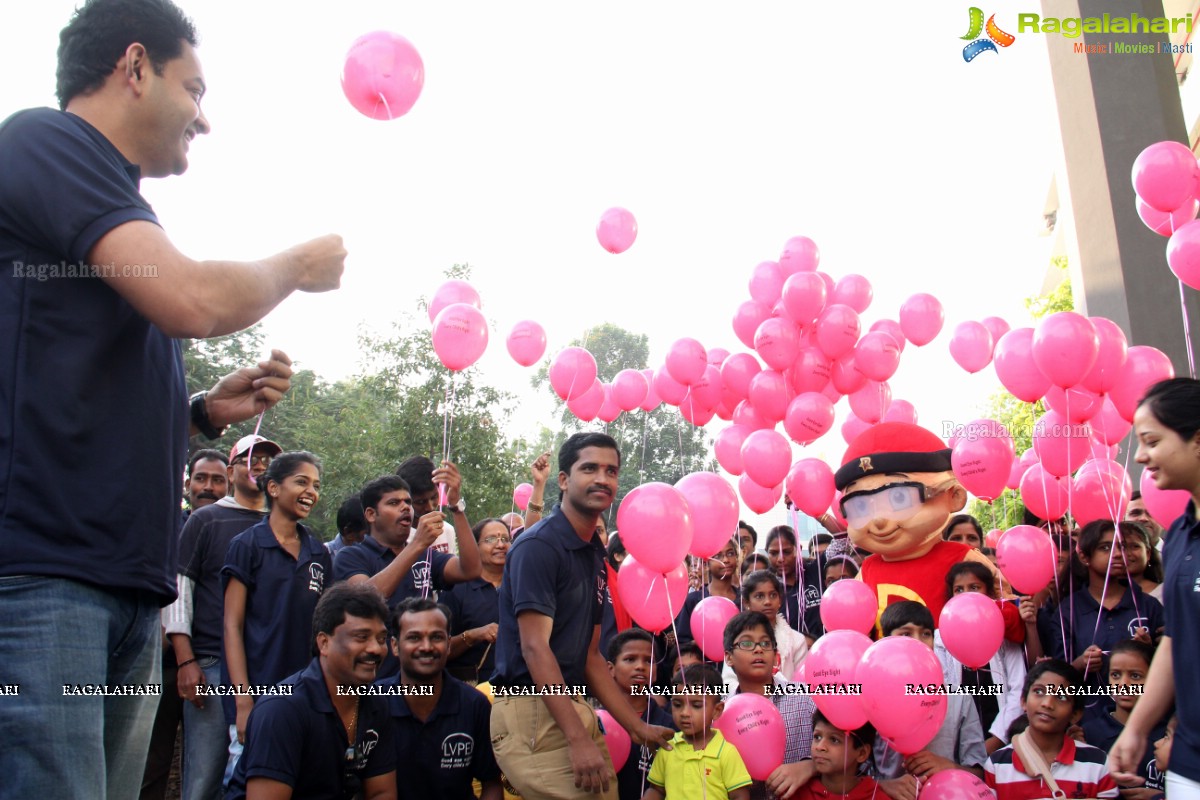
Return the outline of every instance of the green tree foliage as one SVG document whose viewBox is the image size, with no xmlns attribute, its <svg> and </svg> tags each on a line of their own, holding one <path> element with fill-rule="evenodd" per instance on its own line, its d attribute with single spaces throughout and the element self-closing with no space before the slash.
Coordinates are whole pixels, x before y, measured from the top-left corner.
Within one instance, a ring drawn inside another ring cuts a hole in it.
<svg viewBox="0 0 1200 800">
<path fill-rule="evenodd" d="M 558 425 L 555 429 L 543 428 L 533 448 L 535 452 L 550 452 L 556 457 L 558 448 L 570 434 L 582 431 L 603 431 L 617 439 L 623 458 L 618 497 L 622 498 L 638 485 L 649 482 L 674 483 L 691 472 L 716 470 L 711 441 L 702 428 L 697 428 L 682 418 L 676 408 L 664 404 L 649 413 L 638 410 L 623 413 L 611 423 L 596 422 L 585 423 L 578 419 L 553 392 L 548 379 L 548 366 L 544 364 L 530 381 L 535 389 L 555 396 Z M 607 323 L 591 329 L 584 339 L 573 341 L 569 345 L 584 347 L 596 357 L 599 380 L 610 383 L 621 369 L 645 369 L 648 365 L 649 350 L 647 337 Z M 619 499 L 607 515 L 610 526 L 614 524 Z M 548 503 L 557 501 L 557 492 L 551 486 L 547 490 Z"/>
<path fill-rule="evenodd" d="M 1003 423 L 1012 436 L 1015 453 L 1018 458 L 1031 447 L 1034 423 L 1046 410 L 1042 399 L 1032 404 L 1023 402 L 1003 389 L 991 394 L 982 416 Z M 991 507 L 979 499 L 972 500 L 967 510 L 984 525 L 1004 529 L 1021 524 L 1025 510 L 1018 491 L 1006 489 Z M 1065 256 L 1052 259 L 1052 265 L 1061 272 L 1062 280 L 1049 294 L 1026 298 L 1025 304 L 1033 320 L 1039 320 L 1053 313 L 1074 310 L 1072 287 L 1068 275 L 1068 266 Z"/>
</svg>

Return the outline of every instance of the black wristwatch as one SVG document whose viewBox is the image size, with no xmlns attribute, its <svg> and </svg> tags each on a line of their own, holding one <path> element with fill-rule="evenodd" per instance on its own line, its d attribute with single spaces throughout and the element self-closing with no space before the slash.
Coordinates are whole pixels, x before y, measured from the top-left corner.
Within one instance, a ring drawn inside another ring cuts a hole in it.
<svg viewBox="0 0 1200 800">
<path fill-rule="evenodd" d="M 226 428 L 219 428 L 214 427 L 208 415 L 206 404 L 207 391 L 200 391 L 190 397 L 190 420 L 192 425 L 209 440 L 219 439 L 225 432 Z"/>
</svg>

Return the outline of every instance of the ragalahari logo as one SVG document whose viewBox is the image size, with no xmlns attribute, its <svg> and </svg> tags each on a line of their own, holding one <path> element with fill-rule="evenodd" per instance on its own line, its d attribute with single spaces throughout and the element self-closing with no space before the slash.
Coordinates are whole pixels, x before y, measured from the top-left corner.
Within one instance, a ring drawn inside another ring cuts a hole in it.
<svg viewBox="0 0 1200 800">
<path fill-rule="evenodd" d="M 995 14 L 988 18 L 985 26 L 983 10 L 972 6 L 969 10 L 970 23 L 968 33 L 960 38 L 967 40 L 974 40 L 963 48 L 963 61 L 970 62 L 983 52 L 998 52 L 997 47 L 1009 47 L 1015 40 L 1014 36 L 1002 30 L 995 24 Z M 980 34 L 986 31 L 986 38 L 980 38 Z"/>
</svg>

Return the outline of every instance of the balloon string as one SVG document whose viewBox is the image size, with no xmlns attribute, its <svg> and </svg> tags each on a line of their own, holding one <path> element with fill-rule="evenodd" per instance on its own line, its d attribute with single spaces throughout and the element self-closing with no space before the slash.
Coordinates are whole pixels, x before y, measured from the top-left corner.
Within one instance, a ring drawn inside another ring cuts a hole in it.
<svg viewBox="0 0 1200 800">
<path fill-rule="evenodd" d="M 378 94 L 379 101 L 384 107 L 387 113 L 389 120 L 395 119 L 391 111 L 390 106 L 387 101 L 386 97 L 382 92 Z"/>
<path fill-rule="evenodd" d="M 246 455 L 246 459 L 247 469 L 252 464 L 251 459 L 256 439 L 258 437 L 266 412 L 266 407 L 259 413 L 252 436 L 250 447 L 248 449 Z"/>
<path fill-rule="evenodd" d="M 1197 375 L 1195 364 L 1190 328 L 1186 305 L 1184 283 L 1179 281 L 1181 307 L 1184 336 L 1190 376 L 1192 379 L 1196 379 Z"/>
</svg>

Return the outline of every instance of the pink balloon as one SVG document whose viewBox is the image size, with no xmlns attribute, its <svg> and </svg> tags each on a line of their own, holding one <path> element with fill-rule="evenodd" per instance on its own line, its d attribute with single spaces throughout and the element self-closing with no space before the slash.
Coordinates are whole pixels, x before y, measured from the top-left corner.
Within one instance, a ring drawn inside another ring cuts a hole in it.
<svg viewBox="0 0 1200 800">
<path fill-rule="evenodd" d="M 978 669 L 986 665 L 999 649 L 1004 637 L 1004 620 L 995 600 L 982 593 L 965 592 L 950 598 L 943 607 L 938 624 L 944 644 L 954 658 L 972 669 Z"/>
<path fill-rule="evenodd" d="M 903 330 L 898 322 L 890 319 L 879 319 L 870 326 L 869 331 L 872 332 L 880 331 L 889 334 L 896 342 L 902 353 L 906 345 L 907 340 Z"/>
<path fill-rule="evenodd" d="M 859 314 L 863 313 L 870 305 L 873 299 L 873 289 L 868 279 L 858 274 L 848 274 L 837 281 L 829 302 L 847 305 Z"/>
<path fill-rule="evenodd" d="M 411 109 L 419 97 L 423 86 L 424 70 L 420 55 L 408 40 L 394 33 L 383 31 L 373 31 L 357 38 L 351 45 L 344 62 L 341 79 L 343 92 L 354 108 L 367 117 L 377 120 L 392 120 L 404 115 Z"/>
<path fill-rule="evenodd" d="M 833 404 L 835 405 L 845 396 L 836 390 L 830 382 L 819 392 L 824 395 Z"/>
<path fill-rule="evenodd" d="M 597 378 L 597 368 L 595 359 L 590 352 L 580 347 L 567 347 L 556 356 L 549 367 L 548 374 L 551 385 L 561 400 L 568 401 L 577 398 L 586 392 L 590 391 Z"/>
<path fill-rule="evenodd" d="M 991 547 L 994 549 L 997 545 L 1004 531 L 1000 529 L 990 529 L 985 535 L 984 542 L 985 546 Z"/>
<path fill-rule="evenodd" d="M 738 606 L 726 597 L 710 596 L 702 599 L 694 608 L 689 621 L 693 639 L 700 647 L 706 658 L 712 661 L 720 662 L 724 661 L 724 631 L 727 624 L 738 612 Z"/>
<path fill-rule="evenodd" d="M 815 274 L 823 281 L 826 287 L 826 291 L 827 297 L 832 295 L 835 288 L 835 282 L 831 276 L 824 272 L 818 271 Z"/>
<path fill-rule="evenodd" d="M 623 606 L 640 626 L 656 634 L 670 626 L 675 617 L 682 609 L 688 590 L 687 570 L 682 561 L 664 575 L 640 563 L 631 552 L 621 564 L 620 579 L 617 583 L 617 591 Z"/>
<path fill-rule="evenodd" d="M 832 362 L 830 372 L 831 384 L 836 390 L 845 395 L 849 395 L 860 389 L 866 384 L 868 377 L 857 368 L 857 363 L 853 353 L 849 353 L 843 357 Z"/>
<path fill-rule="evenodd" d="M 1032 350 L 1034 332 L 1033 328 L 1024 327 L 1014 329 L 1003 335 L 995 347 L 993 359 L 997 376 L 1006 389 L 1020 400 L 1032 403 L 1040 399 L 1052 384 L 1051 380 L 1042 373 L 1034 361 Z"/>
<path fill-rule="evenodd" d="M 816 322 L 816 336 L 818 345 L 823 352 L 832 359 L 839 358 L 852 350 L 857 342 L 861 331 L 861 322 L 857 313 L 849 306 L 838 304 L 830 304 L 824 310 Z"/>
<path fill-rule="evenodd" d="M 748 399 L 760 416 L 773 424 L 784 419 L 790 399 L 786 380 L 782 374 L 774 370 L 766 369 L 757 374 L 751 379 Z"/>
<path fill-rule="evenodd" d="M 1167 490 L 1159 489 L 1155 484 L 1149 472 L 1144 470 L 1140 476 L 1139 486 L 1144 504 L 1151 517 L 1165 528 L 1170 526 L 1173 522 L 1185 513 L 1190 494 L 1187 490 Z"/>
<path fill-rule="evenodd" d="M 848 396 L 851 409 L 857 417 L 871 424 L 875 424 L 881 421 L 889 408 L 892 401 L 891 387 L 886 381 L 882 382 L 868 381 L 862 388 Z"/>
<path fill-rule="evenodd" d="M 751 430 L 772 429 L 776 423 L 759 413 L 750 401 L 746 400 L 739 403 L 733 412 L 733 420 L 736 424 L 745 425 Z"/>
<path fill-rule="evenodd" d="M 989 504 L 1004 491 L 1015 456 L 1011 436 L 1004 426 L 992 420 L 980 419 L 971 422 L 967 427 L 967 431 L 954 446 L 952 452 L 952 466 L 954 474 L 967 490 Z"/>
<path fill-rule="evenodd" d="M 739 493 L 746 506 L 756 513 L 761 514 L 767 513 L 777 505 L 782 497 L 783 488 L 781 484 L 770 488 L 761 486 L 750 479 L 749 475 L 743 475 L 739 478 L 738 487 Z"/>
<path fill-rule="evenodd" d="M 681 564 L 691 545 L 693 537 L 693 518 L 687 501 L 681 492 L 669 484 L 651 481 L 636 487 L 628 493 L 619 507 L 617 515 L 617 526 L 621 534 L 621 540 L 629 552 L 648 568 L 660 573 L 666 573 Z"/>
<path fill-rule="evenodd" d="M 1116 409 L 1125 420 L 1132 422 L 1137 406 L 1147 391 L 1154 383 L 1175 377 L 1174 368 L 1170 360 L 1163 352 L 1151 346 L 1133 346 L 1128 348 L 1127 358 L 1109 395 Z"/>
<path fill-rule="evenodd" d="M 719 368 L 708 363 L 700 378 L 693 382 L 689 390 L 692 398 L 697 407 L 705 409 L 713 409 L 721 402 L 724 386 Z"/>
<path fill-rule="evenodd" d="M 950 769 L 937 772 L 928 778 L 919 793 L 918 800 L 994 800 L 995 794 L 984 781 L 968 771 L 960 769 Z"/>
<path fill-rule="evenodd" d="M 1087 423 L 1071 423 L 1064 417 L 1054 410 L 1049 410 L 1034 423 L 1033 442 L 1034 449 L 1043 467 L 1055 476 L 1061 477 L 1069 475 L 1082 466 L 1090 451 L 1090 442 L 1091 430 Z"/>
<path fill-rule="evenodd" d="M 1195 219 L 1200 207 L 1200 203 L 1193 197 L 1186 201 L 1178 208 L 1171 212 L 1164 212 L 1153 208 L 1138 196 L 1135 200 L 1135 207 L 1140 218 L 1149 229 L 1162 236 L 1169 237 L 1185 224 Z"/>
<path fill-rule="evenodd" d="M 1121 328 L 1109 319 L 1101 317 L 1090 317 L 1091 321 L 1099 339 L 1099 348 L 1096 361 L 1082 381 L 1084 388 L 1096 394 L 1108 393 L 1116 384 L 1121 370 L 1127 359 L 1128 346 L 1125 335 Z"/>
<path fill-rule="evenodd" d="M 956 326 L 949 345 L 950 353 L 957 364 L 970 374 L 981 371 L 991 361 L 994 344 L 989 330 L 980 322 L 968 321 L 960 323 Z"/>
<path fill-rule="evenodd" d="M 707 363 L 707 355 L 704 347 L 700 342 L 691 338 L 685 337 L 675 341 L 669 348 L 666 360 L 666 370 L 679 384 L 690 385 L 698 380 L 704 373 Z"/>
<path fill-rule="evenodd" d="M 721 374 L 725 386 L 732 391 L 741 399 L 747 399 L 752 378 L 763 369 L 755 357 L 748 353 L 736 353 L 729 356 L 721 366 Z"/>
<path fill-rule="evenodd" d="M 1009 529 L 1000 537 L 997 547 L 997 565 L 1005 579 L 1021 594 L 1033 594 L 1043 589 L 1053 580 L 1057 567 L 1057 553 L 1048 533 L 1042 529 L 1027 525 L 1019 525 Z"/>
<path fill-rule="evenodd" d="M 532 485 L 528 483 L 521 483 L 514 489 L 513 498 L 513 505 L 523 511 L 527 508 L 533 489 Z"/>
<path fill-rule="evenodd" d="M 597 709 L 596 714 L 600 721 L 606 744 L 615 772 L 619 773 L 627 761 L 631 750 L 631 739 L 627 731 L 604 709 Z"/>
<path fill-rule="evenodd" d="M 604 403 L 605 398 L 603 385 L 598 379 L 594 379 L 591 388 L 574 398 L 567 401 L 567 406 L 581 421 L 588 422 L 596 419 Z"/>
<path fill-rule="evenodd" d="M 820 616 L 826 631 L 847 630 L 865 634 L 875 625 L 878 608 L 878 600 L 874 590 L 862 581 L 854 580 L 840 580 L 830 585 L 823 594 L 820 605 Z"/>
<path fill-rule="evenodd" d="M 1046 520 L 1057 520 L 1065 514 L 1069 506 L 1069 481 L 1052 475 L 1040 464 L 1035 464 L 1026 470 L 1020 481 L 1020 491 L 1022 502 L 1038 518 Z"/>
<path fill-rule="evenodd" d="M 825 282 L 816 272 L 797 272 L 788 277 L 782 287 L 781 298 L 785 311 L 792 320 L 802 325 L 810 325 L 824 309 L 827 301 L 827 291 Z"/>
<path fill-rule="evenodd" d="M 789 276 L 798 272 L 812 272 L 818 269 L 820 260 L 820 254 L 816 244 L 810 238 L 803 236 L 797 236 L 789 239 L 785 244 L 779 260 L 779 264 L 785 276 Z"/>
<path fill-rule="evenodd" d="M 1194 289 L 1200 289 L 1200 220 L 1184 223 L 1170 238 L 1166 250 L 1168 264 L 1171 270 L 1180 281 Z"/>
<path fill-rule="evenodd" d="M 1032 345 L 1033 358 L 1039 369 L 1054 384 L 1064 388 L 1076 385 L 1089 373 L 1096 361 L 1099 351 L 1099 337 L 1092 323 L 1087 317 L 1072 311 L 1064 311 L 1051 314 L 1040 321 L 1035 329 Z"/>
<path fill-rule="evenodd" d="M 763 321 L 755 334 L 754 345 L 756 352 L 769 367 L 776 370 L 782 370 L 790 366 L 796 358 L 800 350 L 799 332 L 794 322 L 788 319 L 773 317 Z"/>
<path fill-rule="evenodd" d="M 830 382 L 832 362 L 818 347 L 806 347 L 802 349 L 788 372 L 788 382 L 795 393 L 814 392 L 823 391 Z"/>
<path fill-rule="evenodd" d="M 743 474 L 744 468 L 741 453 L 742 445 L 752 429 L 743 425 L 735 424 L 722 429 L 717 435 L 714 441 L 714 454 L 721 467 L 731 474 L 739 476 Z"/>
<path fill-rule="evenodd" d="M 1019 488 L 1021 479 L 1028 467 L 1021 459 L 1014 459 L 1011 465 L 1009 475 L 1006 481 L 1006 488 L 1015 490 Z"/>
<path fill-rule="evenodd" d="M 886 381 L 894 375 L 898 367 L 901 353 L 899 346 L 890 334 L 880 331 L 866 333 L 858 342 L 854 352 L 854 361 L 859 370 L 868 378 L 875 381 Z"/>
<path fill-rule="evenodd" d="M 641 410 L 647 412 L 652 412 L 660 405 L 662 401 L 653 383 L 655 374 L 653 369 L 646 368 L 639 371 L 646 380 L 647 388 L 646 398 L 640 405 Z"/>
<path fill-rule="evenodd" d="M 619 416 L 622 410 L 615 397 L 611 385 L 602 383 L 603 399 L 602 405 L 597 413 L 597 417 L 606 423 L 610 423 L 616 420 Z"/>
<path fill-rule="evenodd" d="M 708 423 L 715 415 L 715 409 L 701 406 L 693 396 L 690 388 L 688 394 L 679 407 L 680 416 L 688 422 L 697 427 L 702 427 Z"/>
<path fill-rule="evenodd" d="M 736 749 L 741 756 L 749 775 L 756 780 L 764 780 L 783 763 L 786 741 L 786 729 L 781 715 L 770 700 L 762 695 L 747 693 L 739 693 L 730 697 L 722 714 L 713 724 Z"/>
<path fill-rule="evenodd" d="M 521 366 L 530 366 L 537 362 L 544 355 L 547 343 L 545 331 L 541 325 L 533 321 L 525 320 L 516 323 L 507 337 L 506 344 L 510 356 Z"/>
<path fill-rule="evenodd" d="M 981 324 L 988 330 L 992 337 L 993 345 L 993 350 L 995 344 L 999 342 L 1000 338 L 1005 334 L 1011 330 L 1011 326 L 1003 319 L 992 315 L 981 320 Z"/>
<path fill-rule="evenodd" d="M 790 469 L 785 481 L 788 495 L 799 509 L 808 516 L 816 518 L 828 511 L 835 491 L 834 477 L 831 468 L 824 461 L 814 458 L 807 458 L 795 462 Z"/>
<path fill-rule="evenodd" d="M 1045 405 L 1056 412 L 1062 417 L 1074 423 L 1086 422 L 1095 416 L 1103 409 L 1104 399 L 1080 386 L 1064 389 L 1058 386 L 1052 386 L 1047 391 L 1045 397 Z"/>
<path fill-rule="evenodd" d="M 676 406 L 682 403 L 687 394 L 687 386 L 677 381 L 670 373 L 665 365 L 655 371 L 652 386 L 654 390 L 663 402 Z"/>
<path fill-rule="evenodd" d="M 759 263 L 753 270 L 749 283 L 749 291 L 752 299 L 765 305 L 772 306 L 780 300 L 784 279 L 783 271 L 777 261 L 765 261 Z"/>
<path fill-rule="evenodd" d="M 777 486 L 782 483 L 788 472 L 791 462 L 791 449 L 786 439 L 775 430 L 759 430 L 748 435 L 742 446 L 742 459 L 746 475 L 753 481 L 761 486 Z"/>
<path fill-rule="evenodd" d="M 903 422 L 911 424 L 917 424 L 917 414 L 914 406 L 908 401 L 901 399 L 893 399 L 884 417 L 884 422 Z"/>
<path fill-rule="evenodd" d="M 944 715 L 945 697 L 938 695 L 907 694 L 905 687 L 910 684 L 943 684 L 942 669 L 932 649 L 921 642 L 907 637 L 887 637 L 872 644 L 860 659 L 855 680 L 862 686 L 862 699 L 868 718 L 880 733 L 889 737 L 897 737 L 935 716 L 940 707 Z"/>
<path fill-rule="evenodd" d="M 903 755 L 907 756 L 912 755 L 924 749 L 933 740 L 944 721 L 947 711 L 947 706 L 946 702 L 936 703 L 931 715 L 901 733 L 889 736 L 883 734 L 883 740 L 890 748 Z"/>
<path fill-rule="evenodd" d="M 715 347 L 707 350 L 706 357 L 707 364 L 720 369 L 724 362 L 731 354 L 726 348 Z"/>
<path fill-rule="evenodd" d="M 911 296 L 902 305 L 900 311 L 900 326 L 906 338 L 915 345 L 922 346 L 932 341 L 940 332 L 944 322 L 944 312 L 941 304 L 934 295 L 919 293 Z"/>
<path fill-rule="evenodd" d="M 437 316 L 446 306 L 458 303 L 464 303 L 481 310 L 481 300 L 477 291 L 467 281 L 453 279 L 445 282 L 436 290 L 429 305 L 428 312 L 431 323 Z"/>
<path fill-rule="evenodd" d="M 488 341 L 488 327 L 482 312 L 473 306 L 463 303 L 457 303 L 444 307 L 434 321 L 432 335 L 433 347 L 440 361 L 449 369 L 455 371 L 466 369 L 475 363 L 486 349 Z"/>
<path fill-rule="evenodd" d="M 614 398 L 618 406 L 625 411 L 632 411 L 638 408 L 646 400 L 649 389 L 649 384 L 646 378 L 640 371 L 633 369 L 622 369 L 615 376 L 612 385 Z"/>
<path fill-rule="evenodd" d="M 822 394 L 815 392 L 808 392 L 797 396 L 789 403 L 783 423 L 784 427 L 791 439 L 801 445 L 808 445 L 828 432 L 833 424 L 835 414 L 833 404 Z"/>
<path fill-rule="evenodd" d="M 1090 459 L 1094 460 L 1115 461 L 1120 448 L 1116 444 L 1109 446 L 1098 440 L 1094 430 L 1090 445 L 1091 445 Z M 1091 461 L 1087 461 L 1084 466 L 1085 469 Z"/>
<path fill-rule="evenodd" d="M 852 413 L 843 423 L 841 429 L 841 433 L 847 444 L 852 443 L 856 437 L 871 427 L 871 423 L 865 422 Z"/>
<path fill-rule="evenodd" d="M 1131 497 L 1132 483 L 1124 468 L 1113 460 L 1095 460 L 1087 463 L 1071 484 L 1071 512 L 1078 525 L 1083 526 L 1093 521 L 1102 519 L 1123 520 Z"/>
<path fill-rule="evenodd" d="M 748 348 L 754 348 L 754 336 L 762 322 L 771 317 L 771 307 L 751 300 L 743 302 L 736 311 L 733 320 L 733 329 L 739 340 Z"/>
<path fill-rule="evenodd" d="M 638 229 L 637 223 L 632 213 L 622 207 L 612 207 L 603 212 L 596 229 L 597 239 L 604 249 L 613 254 L 619 254 L 625 252 L 636 240 Z"/>
<path fill-rule="evenodd" d="M 675 488 L 686 501 L 691 514 L 693 532 L 689 553 L 701 558 L 709 558 L 724 548 L 736 534 L 740 508 L 736 493 L 729 483 L 714 472 L 697 472 L 686 476 L 675 484 Z"/>
<path fill-rule="evenodd" d="M 1188 146 L 1174 141 L 1162 141 L 1147 146 L 1135 159 L 1132 169 L 1132 184 L 1137 195 L 1153 208 L 1165 212 L 1174 211 L 1192 197 L 1198 175 L 1196 159 Z"/>
<path fill-rule="evenodd" d="M 841 687 L 855 684 L 859 662 L 871 644 L 870 638 L 857 630 L 849 629 L 834 629 L 827 632 L 815 641 L 804 662 L 805 676 L 810 687 L 820 686 Z M 860 697 L 840 694 L 813 694 L 813 701 L 832 724 L 842 730 L 855 730 L 867 722 L 867 714 Z M 859 581 L 843 580 L 833 585 L 856 584 L 872 591 Z M 872 601 L 871 615 L 873 624 L 876 610 Z"/>
</svg>

